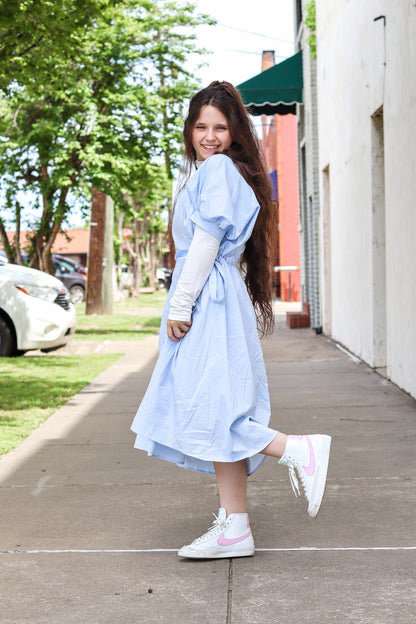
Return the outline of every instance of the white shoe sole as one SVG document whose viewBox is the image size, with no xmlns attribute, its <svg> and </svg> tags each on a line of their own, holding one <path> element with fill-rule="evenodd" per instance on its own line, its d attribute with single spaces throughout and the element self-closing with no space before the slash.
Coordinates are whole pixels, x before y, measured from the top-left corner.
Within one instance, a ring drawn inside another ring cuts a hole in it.
<svg viewBox="0 0 416 624">
<path fill-rule="evenodd" d="M 214 550 L 197 550 L 192 548 L 187 545 L 178 551 L 178 556 L 181 557 L 195 559 L 208 559 L 225 558 L 246 557 L 253 556 L 255 551 L 254 549 L 236 550 L 220 550 L 222 551 Z"/>
<path fill-rule="evenodd" d="M 331 437 L 326 435 L 321 436 L 321 443 L 318 449 L 315 450 L 318 462 L 317 464 L 311 499 L 308 508 L 308 513 L 311 518 L 315 518 L 319 511 L 325 491 L 331 443 Z"/>
</svg>

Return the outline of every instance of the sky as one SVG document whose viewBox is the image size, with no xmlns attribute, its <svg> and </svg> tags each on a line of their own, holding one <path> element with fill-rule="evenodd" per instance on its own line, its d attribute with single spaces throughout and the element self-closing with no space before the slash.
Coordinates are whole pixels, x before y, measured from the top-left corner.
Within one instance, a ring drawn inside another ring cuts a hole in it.
<svg viewBox="0 0 416 624">
<path fill-rule="evenodd" d="M 294 54 L 294 41 L 293 0 L 255 0 L 253 5 L 244 3 L 243 0 L 193 0 L 197 6 L 197 12 L 207 14 L 217 20 L 217 26 L 200 26 L 195 29 L 198 45 L 212 52 L 204 57 L 198 55 L 190 64 L 195 66 L 204 58 L 208 64 L 194 73 L 201 82 L 202 86 L 207 86 L 212 80 L 225 80 L 237 85 L 261 72 L 261 58 L 263 50 L 274 50 L 276 64 Z M 69 218 L 69 227 L 81 227 L 84 220 L 76 209 Z M 25 206 L 26 202 L 22 196 L 21 201 Z"/>
<path fill-rule="evenodd" d="M 294 33 L 293 4 L 292 0 L 257 0 L 251 5 L 239 0 L 194 0 L 198 7 L 198 12 L 208 14 L 219 22 L 216 26 L 201 26 L 196 29 L 199 44 L 213 53 L 206 57 L 209 65 L 199 71 L 197 75 L 202 80 L 202 86 L 206 86 L 213 80 L 226 80 L 236 85 L 261 72 L 261 55 L 263 50 L 274 50 L 276 63 L 294 54 Z"/>
</svg>

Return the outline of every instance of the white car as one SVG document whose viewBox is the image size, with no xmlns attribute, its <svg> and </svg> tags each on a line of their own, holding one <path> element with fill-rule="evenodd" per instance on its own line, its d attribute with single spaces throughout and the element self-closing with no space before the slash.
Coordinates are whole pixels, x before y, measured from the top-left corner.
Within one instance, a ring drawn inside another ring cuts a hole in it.
<svg viewBox="0 0 416 624">
<path fill-rule="evenodd" d="M 68 343 L 75 331 L 76 323 L 76 315 L 75 310 L 70 300 L 68 291 L 60 280 L 46 273 L 33 269 L 16 265 L 0 263 L 0 356 L 19 355 L 29 350 L 40 349 L 44 351 L 54 350 Z"/>
</svg>

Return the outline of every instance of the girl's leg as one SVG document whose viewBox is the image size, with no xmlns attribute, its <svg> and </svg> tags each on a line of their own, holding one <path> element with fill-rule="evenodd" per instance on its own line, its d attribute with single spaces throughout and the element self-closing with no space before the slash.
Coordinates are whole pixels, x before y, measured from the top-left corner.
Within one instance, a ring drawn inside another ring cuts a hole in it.
<svg viewBox="0 0 416 624">
<path fill-rule="evenodd" d="M 286 434 L 279 432 L 269 445 L 262 450 L 261 453 L 270 456 L 275 457 L 280 459 L 284 454 L 286 446 L 288 436 Z"/>
<path fill-rule="evenodd" d="M 205 533 L 190 544 L 183 547 L 177 554 L 182 557 L 198 559 L 209 558 L 223 558 L 252 556 L 255 551 L 254 542 L 250 527 L 248 515 L 246 511 L 247 467 L 246 460 L 230 463 L 220 462 L 214 462 L 219 490 L 220 498 L 220 508 L 212 527 Z"/>
<path fill-rule="evenodd" d="M 247 469 L 246 460 L 239 461 L 230 463 L 226 462 L 214 462 L 220 498 L 220 506 L 226 509 L 228 515 L 232 513 L 246 513 Z"/>
<path fill-rule="evenodd" d="M 234 513 L 246 513 L 247 471 L 246 460 L 242 460 L 235 462 L 214 462 L 220 498 L 220 506 L 226 509 L 227 514 Z M 285 450 L 287 438 L 285 434 L 279 432 L 269 445 L 261 453 L 278 458 L 283 456 Z"/>
</svg>

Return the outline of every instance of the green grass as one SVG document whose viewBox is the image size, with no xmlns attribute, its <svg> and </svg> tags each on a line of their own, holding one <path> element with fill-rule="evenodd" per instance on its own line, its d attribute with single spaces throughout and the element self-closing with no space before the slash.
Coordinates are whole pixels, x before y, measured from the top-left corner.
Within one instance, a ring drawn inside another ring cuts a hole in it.
<svg viewBox="0 0 416 624">
<path fill-rule="evenodd" d="M 101 340 L 105 339 L 116 340 L 142 340 L 148 336 L 158 332 L 160 326 L 161 316 L 144 316 L 124 314 L 100 315 L 88 315 L 77 313 L 77 328 L 74 338 L 78 339 Z"/>
<path fill-rule="evenodd" d="M 157 333 L 160 326 L 162 310 L 166 300 L 167 292 L 158 291 L 154 293 L 141 295 L 137 298 L 128 299 L 113 304 L 113 314 L 107 315 L 85 315 L 85 303 L 76 306 L 77 316 L 77 327 L 74 339 L 103 340 L 142 340 L 150 335 Z M 154 311 L 154 314 L 141 314 L 142 309 Z"/>
<path fill-rule="evenodd" d="M 120 354 L 60 355 L 36 356 L 17 358 L 0 358 L 0 455 L 8 452 L 14 448 L 42 422 L 119 357 Z M 77 329 L 75 335 L 75 340 L 141 340 L 159 331 L 162 310 L 167 296 L 166 292 L 157 291 L 151 294 L 145 293 L 139 297 L 114 304 L 114 313 L 110 315 L 85 315 L 85 304 L 76 305 L 77 315 Z"/>
<path fill-rule="evenodd" d="M 139 295 L 139 297 L 131 298 L 127 298 L 119 302 L 113 302 L 113 314 L 135 311 L 145 308 L 153 308 L 162 311 L 167 297 L 167 291 L 155 291 L 152 293 L 144 293 Z M 85 302 L 84 302 L 75 306 L 77 313 L 85 314 Z"/>
<path fill-rule="evenodd" d="M 117 311 L 122 311 L 127 309 L 142 307 L 148 307 L 163 308 L 167 297 L 166 291 L 156 291 L 152 293 L 145 293 L 141 294 L 136 298 L 128 298 L 121 302 L 114 303 L 114 309 Z"/>
<path fill-rule="evenodd" d="M 119 358 L 121 354 L 89 354 L 91 355 L 53 356 L 37 356 L 22 358 L 0 358 L 0 455 L 9 452 L 14 448 L 37 427 L 61 406 L 111 364 Z"/>
</svg>

